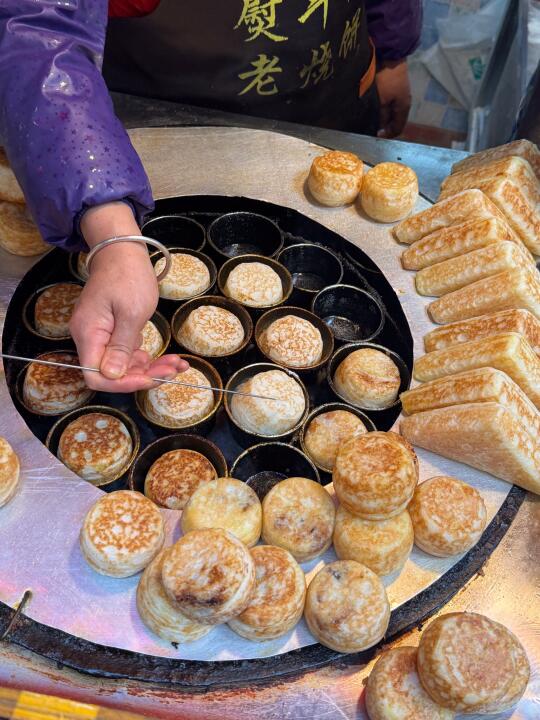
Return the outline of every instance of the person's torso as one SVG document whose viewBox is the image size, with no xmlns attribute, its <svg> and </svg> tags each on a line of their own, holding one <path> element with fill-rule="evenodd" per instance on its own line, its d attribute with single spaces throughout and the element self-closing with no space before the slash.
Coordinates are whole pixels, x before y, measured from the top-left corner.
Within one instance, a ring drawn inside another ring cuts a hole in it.
<svg viewBox="0 0 540 720">
<path fill-rule="evenodd" d="M 145 17 L 110 19 L 104 65 L 104 75 L 110 88 L 118 91 L 238 112 L 324 125 L 324 117 L 349 112 L 358 104 L 360 81 L 370 66 L 372 49 L 368 39 L 363 0 L 193 0 L 161 0 L 156 9 Z"/>
</svg>

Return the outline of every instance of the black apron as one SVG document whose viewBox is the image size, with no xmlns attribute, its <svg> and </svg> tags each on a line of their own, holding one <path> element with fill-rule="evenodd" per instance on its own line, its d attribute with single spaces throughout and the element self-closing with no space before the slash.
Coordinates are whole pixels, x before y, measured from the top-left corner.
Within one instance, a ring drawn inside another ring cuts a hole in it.
<svg viewBox="0 0 540 720">
<path fill-rule="evenodd" d="M 376 134 L 378 120 L 378 100 L 375 87 L 373 48 L 368 37 L 363 0 L 162 0 L 156 10 L 144 18 L 110 19 L 104 61 L 104 76 L 110 89 L 142 96 L 177 101 L 193 105 L 356 132 Z"/>
</svg>

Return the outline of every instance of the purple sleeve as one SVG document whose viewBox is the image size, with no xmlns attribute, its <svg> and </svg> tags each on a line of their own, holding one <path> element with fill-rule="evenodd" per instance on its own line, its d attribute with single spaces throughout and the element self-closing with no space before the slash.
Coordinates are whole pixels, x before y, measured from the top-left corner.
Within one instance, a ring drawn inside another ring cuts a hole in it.
<svg viewBox="0 0 540 720">
<path fill-rule="evenodd" d="M 138 222 L 154 206 L 147 176 L 126 132 L 114 113 L 111 100 L 100 72 L 107 19 L 107 0 L 1 0 L 0 5 L 0 143 L 4 145 L 12 167 L 24 191 L 29 208 L 45 240 L 68 250 L 84 249 L 84 242 L 78 231 L 78 219 L 86 207 L 123 199 L 131 204 Z"/>
<path fill-rule="evenodd" d="M 413 52 L 419 44 L 422 24 L 422 0 L 366 0 L 365 4 L 367 16 L 368 30 L 375 46 L 378 60 L 398 61 L 404 58 Z"/>
</svg>

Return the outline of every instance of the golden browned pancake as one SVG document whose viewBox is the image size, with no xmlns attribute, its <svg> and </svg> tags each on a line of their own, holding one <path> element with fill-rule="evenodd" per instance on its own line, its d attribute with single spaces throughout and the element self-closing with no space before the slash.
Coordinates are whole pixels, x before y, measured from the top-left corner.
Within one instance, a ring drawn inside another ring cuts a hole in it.
<svg viewBox="0 0 540 720">
<path fill-rule="evenodd" d="M 246 546 L 251 547 L 256 544 L 260 537 L 262 525 L 262 511 L 261 504 L 254 490 L 241 481 L 229 477 L 216 479 L 200 485 L 193 493 L 182 513 L 182 528 L 185 533 L 195 530 L 207 528 L 221 528 L 230 532 L 243 542 Z"/>
<path fill-rule="evenodd" d="M 486 508 L 481 495 L 475 488 L 455 478 L 444 476 L 427 479 L 417 487 L 408 509 L 413 523 L 415 544 L 429 554 L 444 557 L 460 554 L 474 546 L 484 531 L 487 520 Z"/>
<path fill-rule="evenodd" d="M 431 207 L 400 222 L 392 231 L 399 242 L 410 244 L 440 229 L 476 218 L 490 218 L 494 217 L 506 224 L 506 217 L 499 209 L 480 189 L 470 189 L 436 203 Z"/>
<path fill-rule="evenodd" d="M 305 450 L 314 462 L 320 467 L 329 471 L 333 469 L 338 450 L 344 442 L 367 432 L 365 425 L 354 413 L 342 410 L 336 410 L 319 414 L 309 423 L 304 436 Z"/>
<path fill-rule="evenodd" d="M 371 348 L 363 348 L 351 352 L 339 365 L 334 374 L 334 382 L 337 392 L 346 400 L 356 406 L 371 409 L 381 409 L 392 405 L 397 399 L 401 381 L 399 369 L 392 359 L 381 351 Z"/>
<path fill-rule="evenodd" d="M 4 148 L 0 146 L 0 201 L 15 203 L 24 204 L 25 200 L 22 190 L 12 170 Z"/>
<path fill-rule="evenodd" d="M 136 574 L 149 564 L 162 548 L 164 541 L 164 525 L 162 517 L 157 507 L 141 493 L 125 490 L 120 490 L 102 496 L 89 510 L 84 519 L 80 537 L 80 544 L 82 553 L 89 565 L 99 573 L 116 577 L 126 577 Z"/>
<path fill-rule="evenodd" d="M 308 320 L 294 315 L 287 315 L 272 322 L 259 338 L 259 343 L 263 352 L 276 363 L 293 368 L 309 367 L 319 362 L 323 352 L 323 343 L 320 331 Z"/>
<path fill-rule="evenodd" d="M 36 302 L 34 312 L 35 329 L 40 333 L 49 337 L 64 337 L 69 336 L 69 322 L 76 303 L 82 291 L 82 287 L 74 283 L 58 283 L 48 288 L 41 293 Z"/>
<path fill-rule="evenodd" d="M 500 311 L 453 323 L 434 329 L 424 336 L 424 344 L 426 352 L 443 349 L 450 346 L 506 332 L 515 332 L 523 336 L 528 342 L 536 354 L 540 356 L 540 321 L 528 310 L 520 308 Z"/>
<path fill-rule="evenodd" d="M 353 153 L 338 151 L 331 151 L 317 157 L 313 160 L 307 181 L 308 187 L 314 198 L 323 205 L 333 207 L 349 204 L 355 200 L 362 185 L 363 162 Z"/>
<path fill-rule="evenodd" d="M 5 438 L 0 437 L 0 507 L 4 506 L 14 495 L 19 484 L 20 466 L 18 456 Z"/>
<path fill-rule="evenodd" d="M 296 380 L 281 370 L 271 370 L 258 373 L 241 384 L 237 389 L 244 393 L 249 393 L 278 399 L 277 401 L 239 395 L 234 395 L 230 405 L 232 416 L 243 429 L 253 433 L 268 436 L 273 436 L 285 433 L 297 425 L 306 409 L 306 403 L 302 388 Z"/>
<path fill-rule="evenodd" d="M 208 416 L 212 410 L 215 403 L 213 391 L 209 389 L 211 384 L 202 372 L 190 366 L 189 369 L 177 375 L 175 379 L 181 382 L 192 384 L 200 387 L 188 387 L 169 384 L 164 384 L 146 392 L 144 396 L 144 408 L 149 419 L 167 427 L 180 428 L 188 426 Z"/>
<path fill-rule="evenodd" d="M 499 146 L 481 151 L 455 163 L 452 167 L 452 173 L 462 172 L 502 158 L 513 156 L 521 157 L 528 161 L 538 177 L 540 178 L 540 153 L 536 145 L 529 140 L 523 139 L 519 139 L 512 142 Z"/>
<path fill-rule="evenodd" d="M 390 607 L 385 589 L 377 575 L 366 567 L 354 561 L 337 561 L 324 566 L 313 579 L 308 588 L 304 616 L 310 630 L 317 640 L 326 646 L 339 652 L 348 653 L 359 652 L 373 646 L 383 638 L 388 626 L 390 615 Z"/>
<path fill-rule="evenodd" d="M 378 431 L 359 436 L 342 445 L 338 453 L 333 473 L 333 483 L 336 494 L 341 504 L 352 514 L 368 520 L 379 520 L 391 517 L 400 513 L 406 508 L 412 497 L 418 480 L 418 466 L 415 454 L 411 446 L 395 433 Z"/>
<path fill-rule="evenodd" d="M 146 351 L 151 359 L 158 357 L 163 349 L 164 341 L 161 334 L 154 323 L 150 321 L 147 321 L 144 326 L 142 332 L 142 343 L 139 349 Z"/>
<path fill-rule="evenodd" d="M 199 486 L 209 482 L 217 477 L 216 470 L 210 461 L 200 453 L 189 449 L 177 449 L 165 453 L 152 464 L 146 476 L 144 487 L 145 495 L 158 505 L 170 509 L 183 510 L 191 496 Z"/>
<path fill-rule="evenodd" d="M 89 253 L 81 252 L 77 253 L 77 272 L 80 278 L 84 281 L 88 279 L 89 275 L 86 265 L 87 258 Z"/>
<path fill-rule="evenodd" d="M 416 668 L 417 649 L 412 647 L 400 647 L 385 651 L 378 659 L 370 674 L 366 687 L 365 695 L 366 707 L 370 720 L 453 720 L 454 712 L 436 704 L 424 689 L 420 682 Z"/>
<path fill-rule="evenodd" d="M 255 584 L 247 607 L 239 616 L 229 621 L 229 627 L 244 638 L 257 641 L 270 640 L 282 636 L 294 628 L 303 615 L 306 591 L 306 583 L 304 573 L 291 554 L 284 549 L 268 545 L 261 545 L 252 549 L 251 553 L 255 566 Z"/>
<path fill-rule="evenodd" d="M 423 633 L 418 647 L 417 668 L 422 684 L 431 697 L 438 703 L 455 711 L 473 713 L 476 708 L 487 703 L 494 703 L 505 694 L 510 686 L 516 670 L 510 637 L 503 626 L 482 615 L 464 612 L 443 615 L 431 622 Z"/>
<path fill-rule="evenodd" d="M 146 568 L 142 575 L 137 588 L 137 608 L 142 621 L 149 629 L 161 638 L 169 642 L 182 643 L 196 640 L 208 634 L 213 626 L 198 623 L 188 619 L 177 608 L 164 591 L 161 578 L 163 559 L 166 551 L 162 550 Z"/>
<path fill-rule="evenodd" d="M 82 372 L 76 369 L 41 365 L 36 363 L 31 363 L 26 372 L 23 387 L 23 399 L 26 406 L 33 411 L 41 414 L 50 415 L 60 414 L 84 405 L 91 397 L 93 393 L 86 385 Z M 79 358 L 72 353 L 64 352 L 52 352 L 39 355 L 37 359 L 48 360 L 70 364 L 79 365 Z"/>
<path fill-rule="evenodd" d="M 411 552 L 414 540 L 413 528 L 409 514 L 406 509 L 394 517 L 383 520 L 366 520 L 356 517 L 340 506 L 337 512 L 333 539 L 334 549 L 339 559 L 346 560 L 354 560 L 366 566 L 378 575 L 387 575 L 401 569 Z"/>
<path fill-rule="evenodd" d="M 51 248 L 43 240 L 39 231 L 27 210 L 26 206 L 7 202 L 0 202 L 0 248 L 19 256 L 32 256 L 44 253 Z"/>
<path fill-rule="evenodd" d="M 80 416 L 68 424 L 60 436 L 58 448 L 58 457 L 65 465 L 82 478 L 94 484 L 99 484 L 108 479 L 112 480 L 121 474 L 130 461 L 133 448 L 132 439 L 125 425 L 117 418 L 111 415 L 103 413 L 88 413 Z"/>
<path fill-rule="evenodd" d="M 211 305 L 202 305 L 189 313 L 179 330 L 177 340 L 191 352 L 205 356 L 221 356 L 229 354 L 238 349 L 244 341 L 245 335 L 243 326 L 238 317 L 230 311 L 220 307 Z"/>
<path fill-rule="evenodd" d="M 389 223 L 404 219 L 413 209 L 418 197 L 418 180 L 414 171 L 407 166 L 400 163 L 390 162 L 384 162 L 378 164 L 366 173 L 363 178 L 361 196 L 360 196 L 362 208 L 369 217 L 380 222 Z"/>
<path fill-rule="evenodd" d="M 335 519 L 335 509 L 333 500 L 327 491 L 317 482 L 302 477 L 294 477 L 282 481 L 273 487 L 263 500 L 263 518 L 262 537 L 266 543 L 287 549 L 299 562 L 306 562 L 324 553 L 331 545 Z"/>
<path fill-rule="evenodd" d="M 252 307 L 266 307 L 278 304 L 283 298 L 283 285 L 280 277 L 274 269 L 268 265 L 261 262 L 242 262 L 233 268 L 228 275 L 224 290 L 226 295 L 243 304 Z"/>
<path fill-rule="evenodd" d="M 420 270 L 436 264 L 497 243 L 511 241 L 526 251 L 526 248 L 504 220 L 499 218 L 489 217 L 487 218 L 474 218 L 461 223 L 442 228 L 414 242 L 401 255 L 403 268 L 411 270 Z"/>
<path fill-rule="evenodd" d="M 210 285 L 211 279 L 207 265 L 197 257 L 187 253 L 173 252 L 171 256 L 171 267 L 167 275 L 159 284 L 160 297 L 167 299 L 179 300 L 191 298 L 206 291 Z M 160 274 L 165 266 L 165 258 L 160 258 L 155 265 L 156 276 Z"/>
<path fill-rule="evenodd" d="M 233 534 L 221 529 L 204 529 L 193 531 L 185 535 L 166 552 L 162 568 L 162 580 L 165 591 L 183 614 L 194 621 L 210 624 L 226 622 L 238 615 L 247 607 L 255 581 L 255 567 L 249 551 Z"/>
</svg>

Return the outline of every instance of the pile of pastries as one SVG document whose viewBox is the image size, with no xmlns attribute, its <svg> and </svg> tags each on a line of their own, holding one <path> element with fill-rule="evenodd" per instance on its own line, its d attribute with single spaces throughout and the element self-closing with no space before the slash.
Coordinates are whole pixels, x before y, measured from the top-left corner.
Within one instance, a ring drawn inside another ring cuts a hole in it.
<svg viewBox="0 0 540 720">
<path fill-rule="evenodd" d="M 47 251 L 49 247 L 43 240 L 26 207 L 23 193 L 10 166 L 9 161 L 3 148 L 0 146 L 0 248 L 5 250 L 15 255 L 30 256 L 41 254 Z"/>
<path fill-rule="evenodd" d="M 400 395 L 405 415 L 400 430 L 411 443 L 490 473 L 533 492 L 540 493 L 540 274 L 535 263 L 540 251 L 540 151 L 527 140 L 520 140 L 472 156 L 454 165 L 452 173 L 443 183 L 439 200 L 434 206 L 399 223 L 393 231 L 397 240 L 410 246 L 402 253 L 403 268 L 417 271 L 415 280 L 418 293 L 438 297 L 427 307 L 432 320 L 442 326 L 424 336 L 426 354 L 415 362 L 414 378 L 423 384 Z"/>
</svg>

